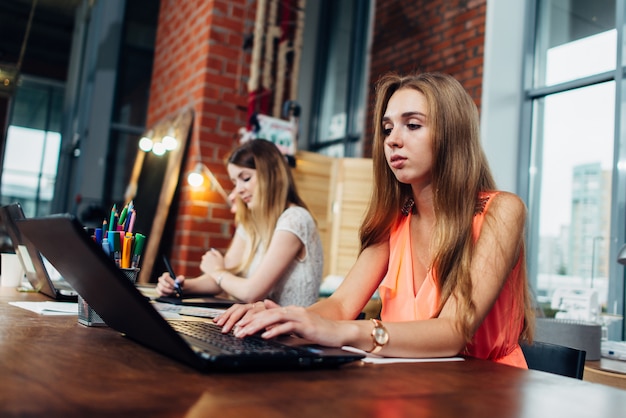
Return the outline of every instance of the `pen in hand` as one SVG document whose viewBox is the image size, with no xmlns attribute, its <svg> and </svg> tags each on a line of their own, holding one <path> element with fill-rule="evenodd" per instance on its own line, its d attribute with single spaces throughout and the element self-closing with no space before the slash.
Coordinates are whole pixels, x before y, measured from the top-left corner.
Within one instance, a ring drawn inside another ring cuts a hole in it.
<svg viewBox="0 0 626 418">
<path fill-rule="evenodd" d="M 174 281 L 174 288 L 176 295 L 176 297 L 181 298 L 183 294 L 183 291 L 180 285 L 176 280 L 176 276 L 167 257 L 164 254 L 162 257 L 166 268 L 168 272 Z"/>
</svg>

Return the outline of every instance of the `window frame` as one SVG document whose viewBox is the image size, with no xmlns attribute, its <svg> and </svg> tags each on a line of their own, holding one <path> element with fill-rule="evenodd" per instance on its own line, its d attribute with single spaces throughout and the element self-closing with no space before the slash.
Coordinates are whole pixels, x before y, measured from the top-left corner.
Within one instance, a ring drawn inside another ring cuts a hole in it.
<svg viewBox="0 0 626 418">
<path fill-rule="evenodd" d="M 520 161 L 517 186 L 520 191 L 526 191 L 525 197 L 529 207 L 528 234 L 528 274 L 532 284 L 536 289 L 537 264 L 532 261 L 537 259 L 539 248 L 538 223 L 534 220 L 539 210 L 538 181 L 536 168 L 532 163 L 538 159 L 531 155 L 532 150 L 533 104 L 537 100 L 556 94 L 615 80 L 615 106 L 614 151 L 612 172 L 611 201 L 611 213 L 609 245 L 609 282 L 607 303 L 610 313 L 614 310 L 624 317 L 624 280 L 625 276 L 624 267 L 616 263 L 618 251 L 626 241 L 626 131 L 622 132 L 621 118 L 626 117 L 626 102 L 624 73 L 626 69 L 624 65 L 624 18 L 626 0 L 616 0 L 616 29 L 617 33 L 616 70 L 609 71 L 549 86 L 534 87 L 535 55 L 535 48 L 538 26 L 536 17 L 539 0 L 527 1 L 526 22 L 526 33 L 524 37 L 523 62 L 523 97 L 520 120 L 521 124 L 519 143 Z M 626 322 L 622 318 L 621 327 L 609 327 L 609 339 L 623 340 L 626 332 Z"/>
<path fill-rule="evenodd" d="M 326 3 L 334 0 L 323 0 L 319 6 L 320 14 L 318 22 L 318 34 L 313 81 L 314 86 L 311 103 L 311 120 L 308 132 L 306 148 L 311 151 L 322 153 L 340 144 L 343 148 L 343 157 L 359 157 L 362 153 L 362 140 L 365 128 L 365 124 L 357 116 L 359 109 L 365 111 L 365 90 L 368 77 L 367 67 L 367 46 L 371 28 L 370 22 L 373 5 L 371 1 L 351 0 L 355 11 L 350 36 L 350 55 L 348 73 L 349 84 L 346 88 L 347 101 L 345 106 L 346 122 L 346 134 L 340 138 L 325 141 L 320 138 L 319 117 L 322 112 L 321 107 L 323 103 L 322 90 L 326 81 L 324 67 L 326 63 L 329 51 L 328 45 L 333 41 L 327 31 L 328 21 L 333 17 L 329 15 L 331 9 Z"/>
</svg>

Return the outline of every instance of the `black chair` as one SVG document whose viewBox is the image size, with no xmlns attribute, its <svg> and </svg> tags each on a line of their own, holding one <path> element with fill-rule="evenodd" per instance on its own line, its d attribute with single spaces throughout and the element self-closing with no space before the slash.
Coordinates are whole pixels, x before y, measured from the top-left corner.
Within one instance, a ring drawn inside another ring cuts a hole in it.
<svg viewBox="0 0 626 418">
<path fill-rule="evenodd" d="M 522 343 L 521 347 L 527 362 L 529 369 L 538 370 L 578 379 L 582 379 L 583 375 L 586 355 L 586 351 L 559 345 L 536 341 L 531 344 Z"/>
</svg>

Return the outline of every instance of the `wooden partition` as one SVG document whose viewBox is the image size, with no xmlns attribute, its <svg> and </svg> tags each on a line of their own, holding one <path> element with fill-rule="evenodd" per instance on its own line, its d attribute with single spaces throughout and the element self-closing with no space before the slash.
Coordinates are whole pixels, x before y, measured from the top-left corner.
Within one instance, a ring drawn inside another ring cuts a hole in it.
<svg viewBox="0 0 626 418">
<path fill-rule="evenodd" d="M 372 160 L 364 158 L 334 158 L 315 153 L 300 151 L 296 156 L 296 165 L 294 176 L 300 193 L 317 220 L 324 249 L 324 276 L 333 275 L 345 276 L 356 260 L 360 244 L 358 231 L 371 195 L 372 179 Z"/>
<path fill-rule="evenodd" d="M 359 229 L 369 202 L 372 188 L 372 160 L 360 158 L 343 158 L 338 160 L 335 181 L 336 185 L 332 207 L 331 230 L 331 256 L 328 261 L 330 274 L 345 276 L 356 260 L 360 248 Z"/>
<path fill-rule="evenodd" d="M 324 276 L 329 275 L 330 244 L 331 238 L 332 201 L 331 196 L 334 196 L 335 190 L 335 182 L 331 180 L 336 177 L 337 160 L 315 153 L 301 151 L 296 154 L 296 167 L 293 172 L 295 181 L 299 192 L 311 211 L 317 222 L 324 250 Z"/>
</svg>

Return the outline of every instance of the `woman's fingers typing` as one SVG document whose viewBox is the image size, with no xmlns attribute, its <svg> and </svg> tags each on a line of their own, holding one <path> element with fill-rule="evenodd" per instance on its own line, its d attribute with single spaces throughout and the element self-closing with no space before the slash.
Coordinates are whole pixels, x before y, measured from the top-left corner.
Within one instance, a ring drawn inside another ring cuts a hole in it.
<svg viewBox="0 0 626 418">
<path fill-rule="evenodd" d="M 280 306 L 274 302 L 269 300 L 264 301 L 258 301 L 253 303 L 243 304 L 235 304 L 228 309 L 222 314 L 215 318 L 215 323 L 222 327 L 222 331 L 226 333 L 231 331 L 240 321 L 249 319 L 254 313 Z"/>
<path fill-rule="evenodd" d="M 241 337 L 258 333 L 263 331 L 263 337 L 269 338 L 284 334 L 295 332 L 297 333 L 298 327 L 306 317 L 306 312 L 304 308 L 292 306 L 288 307 L 281 307 L 274 304 L 262 312 L 258 311 L 245 316 L 235 325 L 234 331 L 236 336 Z"/>
</svg>

